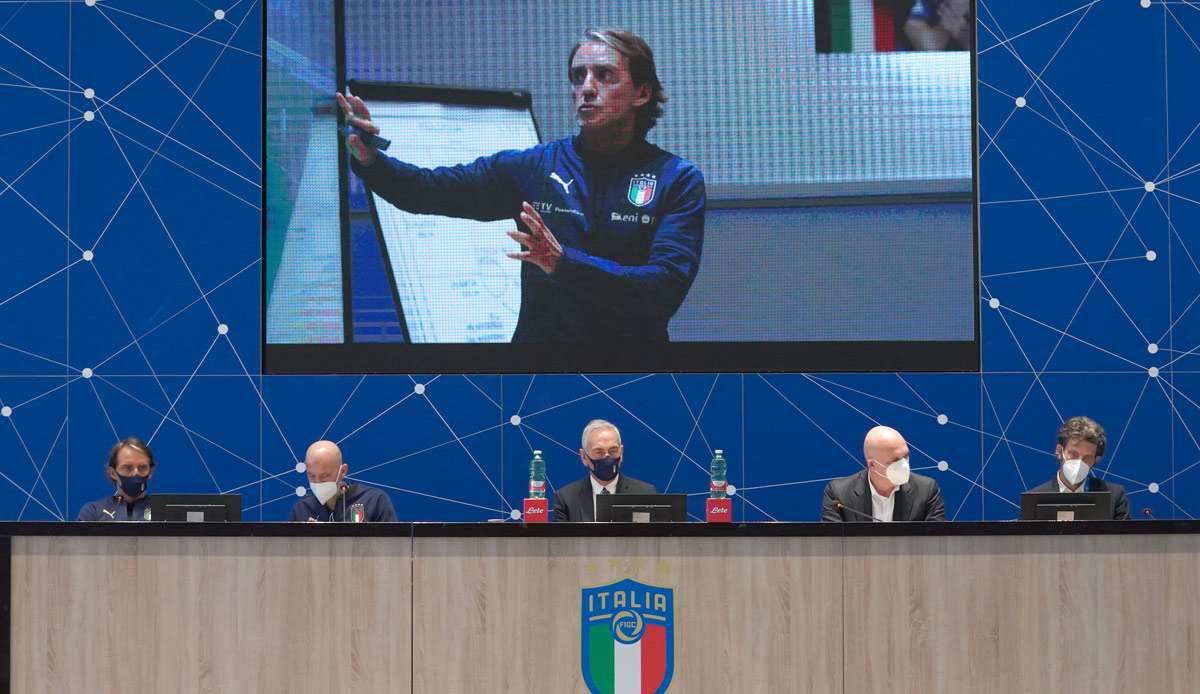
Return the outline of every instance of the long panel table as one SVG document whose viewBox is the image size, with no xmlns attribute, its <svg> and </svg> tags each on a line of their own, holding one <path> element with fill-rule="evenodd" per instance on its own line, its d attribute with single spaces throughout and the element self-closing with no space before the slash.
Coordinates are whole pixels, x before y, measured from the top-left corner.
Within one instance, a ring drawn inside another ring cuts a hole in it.
<svg viewBox="0 0 1200 694">
<path fill-rule="evenodd" d="M 0 595 L 9 598 L 0 608 L 0 691 L 29 692 L 586 692 L 822 692 L 1196 692 L 1200 668 L 1200 521 L 878 524 L 622 525 L 570 524 L 160 524 L 0 523 Z"/>
</svg>

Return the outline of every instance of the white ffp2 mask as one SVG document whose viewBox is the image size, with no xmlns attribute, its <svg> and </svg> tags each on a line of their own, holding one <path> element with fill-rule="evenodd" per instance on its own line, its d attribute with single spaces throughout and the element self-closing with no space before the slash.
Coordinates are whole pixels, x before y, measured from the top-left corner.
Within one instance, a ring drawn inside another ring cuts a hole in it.
<svg viewBox="0 0 1200 694">
<path fill-rule="evenodd" d="M 901 486 L 907 483 L 910 478 L 910 469 L 909 458 L 906 457 L 896 461 L 887 466 L 886 473 L 887 480 L 896 486 Z"/>
<path fill-rule="evenodd" d="M 318 501 L 322 505 L 335 496 L 338 492 L 339 487 L 338 482 L 311 482 L 310 487 L 314 496 Z"/>
<path fill-rule="evenodd" d="M 1064 461 L 1062 468 L 1063 477 L 1071 485 L 1076 486 L 1082 483 L 1087 477 L 1090 471 L 1088 464 L 1077 458 Z"/>
</svg>

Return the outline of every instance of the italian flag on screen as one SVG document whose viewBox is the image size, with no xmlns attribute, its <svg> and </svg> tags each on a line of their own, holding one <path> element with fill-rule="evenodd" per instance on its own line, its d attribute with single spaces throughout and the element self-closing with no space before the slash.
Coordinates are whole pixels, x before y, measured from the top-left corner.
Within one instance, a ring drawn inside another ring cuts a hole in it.
<svg viewBox="0 0 1200 694">
<path fill-rule="evenodd" d="M 898 50 L 895 41 L 896 20 L 894 3 L 889 0 L 814 0 L 815 39 L 816 53 L 853 53 L 892 52 Z"/>
<path fill-rule="evenodd" d="M 615 639 L 609 623 L 604 622 L 590 624 L 588 642 L 591 677 L 599 694 L 655 694 L 664 683 L 666 668 L 667 633 L 664 625 L 646 623 L 640 639 L 632 643 L 623 643 Z"/>
</svg>

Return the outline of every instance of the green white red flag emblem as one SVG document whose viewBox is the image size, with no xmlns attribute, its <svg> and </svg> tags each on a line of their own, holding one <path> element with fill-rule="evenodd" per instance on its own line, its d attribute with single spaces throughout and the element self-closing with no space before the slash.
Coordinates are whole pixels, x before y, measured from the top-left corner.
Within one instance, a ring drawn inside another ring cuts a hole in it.
<svg viewBox="0 0 1200 694">
<path fill-rule="evenodd" d="M 628 578 L 608 585 L 582 589 L 581 594 L 581 666 L 584 682 L 592 694 L 660 694 L 666 691 L 672 679 L 674 663 L 673 589 L 643 584 Z"/>
</svg>

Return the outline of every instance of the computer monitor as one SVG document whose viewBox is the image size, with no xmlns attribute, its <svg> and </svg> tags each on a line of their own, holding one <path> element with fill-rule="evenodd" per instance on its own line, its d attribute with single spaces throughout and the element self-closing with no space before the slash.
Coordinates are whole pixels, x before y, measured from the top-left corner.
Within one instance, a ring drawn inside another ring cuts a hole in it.
<svg viewBox="0 0 1200 694">
<path fill-rule="evenodd" d="M 687 494 L 612 494 L 596 496 L 596 521 L 602 522 L 687 522 L 686 504 Z"/>
<path fill-rule="evenodd" d="M 150 497 L 151 521 L 182 522 L 239 522 L 241 518 L 241 496 L 237 494 L 157 494 Z"/>
<path fill-rule="evenodd" d="M 1020 520 L 1113 520 L 1112 496 L 1110 492 L 1079 492 L 1071 493 L 1049 492 L 1026 492 L 1021 495 Z"/>
</svg>

